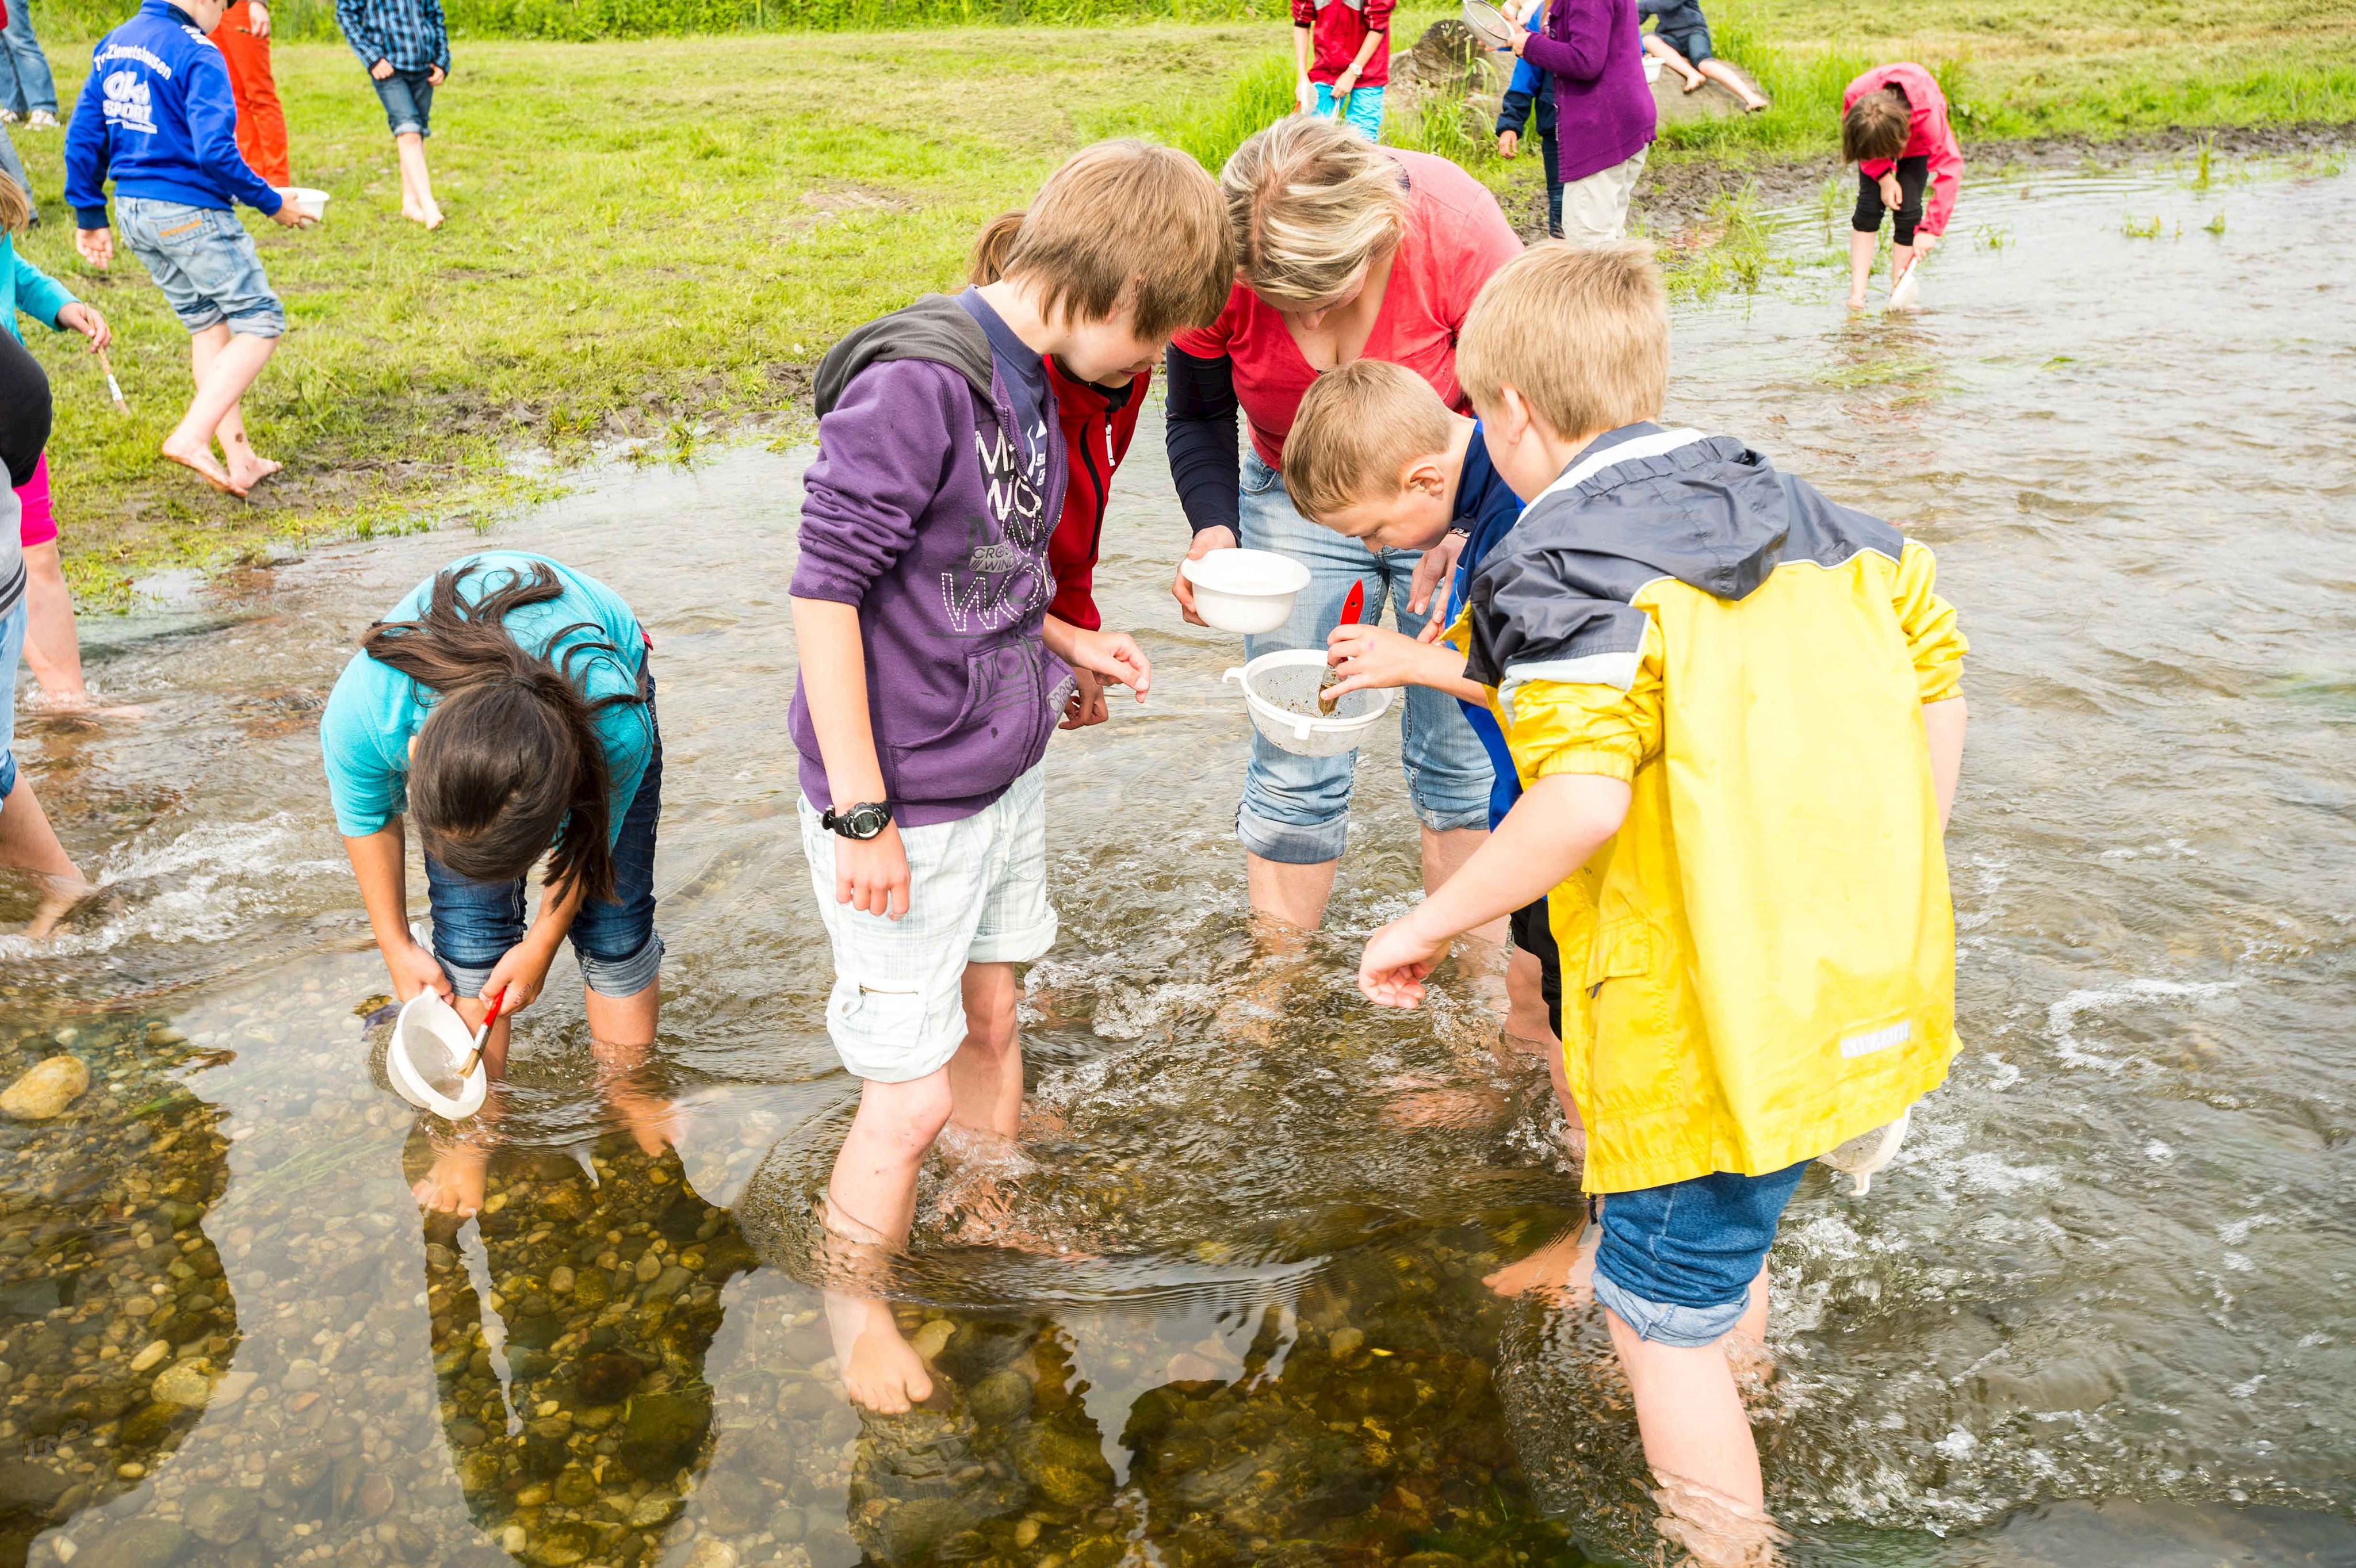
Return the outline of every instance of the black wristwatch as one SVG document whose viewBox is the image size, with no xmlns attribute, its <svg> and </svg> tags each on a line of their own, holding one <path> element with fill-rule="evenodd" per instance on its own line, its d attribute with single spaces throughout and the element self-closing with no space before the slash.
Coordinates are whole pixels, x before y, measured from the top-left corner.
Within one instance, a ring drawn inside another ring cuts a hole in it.
<svg viewBox="0 0 2356 1568">
<path fill-rule="evenodd" d="M 892 816 L 888 804 L 878 802 L 855 804 L 846 811 L 826 811 L 821 813 L 821 825 L 841 836 L 852 840 L 866 841 L 875 839 L 891 823 Z"/>
</svg>

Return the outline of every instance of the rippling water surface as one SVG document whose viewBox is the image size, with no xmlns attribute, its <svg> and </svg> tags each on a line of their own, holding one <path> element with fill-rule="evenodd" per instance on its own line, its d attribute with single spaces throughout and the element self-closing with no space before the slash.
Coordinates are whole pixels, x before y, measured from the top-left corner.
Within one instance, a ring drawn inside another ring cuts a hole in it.
<svg viewBox="0 0 2356 1568">
<path fill-rule="evenodd" d="M 1349 983 L 1357 940 L 1412 897 L 1415 834 L 1389 742 L 1371 751 L 1331 930 L 1292 948 L 1255 937 L 1229 832 L 1248 726 L 1221 673 L 1237 641 L 1178 624 L 1162 587 L 1183 532 L 1149 428 L 1123 480 L 1098 584 L 1108 623 L 1140 628 L 1159 665 L 1153 702 L 1052 749 L 1053 875 L 1065 936 L 1028 981 L 1032 1102 L 1005 1250 L 968 1240 L 958 1192 L 928 1189 L 903 1313 L 954 1393 L 946 1410 L 864 1422 L 837 1394 L 803 1230 L 854 1098 L 822 1029 L 829 966 L 792 826 L 787 613 L 798 455 L 740 449 L 686 469 L 613 467 L 494 537 L 556 554 L 622 588 L 655 634 L 667 747 L 659 917 L 670 950 L 660 1060 L 637 1078 L 600 1082 L 568 960 L 522 1025 L 487 1212 L 462 1227 L 421 1220 L 408 1190 L 432 1144 L 375 1071 L 365 1017 L 384 987 L 325 802 L 315 719 L 358 629 L 474 538 L 448 532 L 332 549 L 91 632 L 95 679 L 148 717 L 96 731 L 28 718 L 20 746 L 77 854 L 110 888 L 51 948 L 0 937 L 0 1072 L 64 1048 L 90 1063 L 94 1087 L 59 1122 L 0 1126 L 0 1552 L 37 1562 L 887 1563 L 1566 1563 L 1655 1556 L 1632 1419 L 1590 1315 L 1490 1296 L 1482 1274 L 1557 1233 L 1576 1208 L 1544 1079 L 1494 1053 L 1490 999 L 1462 977 L 1423 1015 L 1378 1015 Z M 2319 237 L 2356 221 L 2356 177 L 2276 170 L 2200 192 L 2160 174 L 1975 185 L 1914 319 L 1847 321 L 1821 270 L 1678 316 L 1674 418 L 1730 430 L 1934 544 L 1973 641 L 1974 728 L 1954 836 L 1965 1054 L 1869 1198 L 1804 1183 L 1776 1248 L 1775 1374 L 1758 1410 L 1772 1501 L 1804 1561 L 1999 1564 L 2356 1561 L 2356 1374 L 2348 952 L 2356 768 L 2356 293 Z M 1794 215 L 1783 240 L 1812 260 L 1828 237 Z M 0 885 L 0 929 L 30 912 L 28 890 Z"/>
</svg>

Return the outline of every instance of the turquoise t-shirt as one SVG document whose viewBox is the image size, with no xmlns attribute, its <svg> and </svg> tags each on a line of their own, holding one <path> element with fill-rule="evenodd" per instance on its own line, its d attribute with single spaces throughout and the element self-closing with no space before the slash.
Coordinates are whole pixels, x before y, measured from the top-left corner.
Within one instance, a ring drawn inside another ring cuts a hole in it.
<svg viewBox="0 0 2356 1568">
<path fill-rule="evenodd" d="M 321 743 L 330 794 L 339 831 L 348 837 L 369 836 L 405 810 L 409 744 L 423 722 L 437 693 L 364 652 L 352 658 L 332 690 L 321 723 Z M 552 568 L 565 588 L 557 598 L 513 610 L 504 623 L 515 640 L 566 669 L 564 651 L 580 644 L 610 643 L 622 657 L 594 651 L 574 656 L 569 669 L 590 700 L 637 693 L 646 644 L 639 625 L 624 601 L 605 585 L 541 555 L 492 550 L 464 557 L 446 569 L 479 565 L 460 592 L 469 606 L 538 564 Z M 634 703 L 606 707 L 597 717 L 612 785 L 608 841 L 617 837 L 653 751 L 653 725 L 647 706 Z M 387 621 L 414 620 L 430 603 L 433 579 L 428 578 L 383 618 Z M 583 621 L 593 627 L 550 643 L 555 633 Z"/>
</svg>

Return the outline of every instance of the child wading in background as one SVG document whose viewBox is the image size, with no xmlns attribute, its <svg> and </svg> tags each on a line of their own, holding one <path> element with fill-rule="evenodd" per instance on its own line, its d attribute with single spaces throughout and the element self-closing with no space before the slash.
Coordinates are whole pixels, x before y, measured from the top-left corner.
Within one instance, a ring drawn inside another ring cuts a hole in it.
<svg viewBox="0 0 2356 1568">
<path fill-rule="evenodd" d="M 1850 242 L 1850 309 L 1862 308 L 1884 211 L 1893 215 L 1892 288 L 1942 238 L 1957 197 L 1964 161 L 1942 91 L 1929 70 L 1910 61 L 1879 67 L 1856 78 L 1844 91 L 1842 158 L 1858 166 L 1858 192 Z M 1925 183 L 1933 187 L 1927 210 L 1924 206 Z"/>
<path fill-rule="evenodd" d="M 1543 173 L 1547 192 L 1548 234 L 1557 241 L 1564 238 L 1563 219 L 1564 185 L 1561 178 L 1552 76 L 1526 59 L 1517 59 L 1495 124 L 1499 156 L 1509 159 L 1516 157 L 1522 137 L 1533 117 L 1540 144 Z"/>
<path fill-rule="evenodd" d="M 1408 1007 L 1455 935 L 1546 896 L 1567 972 L 1582 978 L 1565 1016 L 1566 1069 L 1589 1132 L 1584 1186 L 1602 1200 L 1585 1243 L 1548 1283 L 1592 1293 L 1604 1307 L 1672 1532 L 1706 1562 L 1761 1562 L 1772 1539 L 1755 1446 L 1727 1351 L 1731 1337 L 1757 1355 L 1767 1323 L 1765 1262 L 1783 1209 L 1812 1159 L 1895 1121 L 1944 1078 L 1954 1052 L 1954 929 L 1943 838 L 1964 746 L 1963 638 L 1935 587 L 1931 553 L 1878 520 L 1837 505 L 1735 439 L 1658 426 L 1669 361 L 1666 299 L 1647 247 L 1535 248 L 1493 277 L 1463 327 L 1459 369 L 1497 469 L 1530 508 L 1472 578 L 1467 673 L 1485 687 L 1526 792 L 1462 871 L 1367 943 L 1358 982 L 1376 1002 Z"/>
<path fill-rule="evenodd" d="M 440 0 L 337 0 L 336 16 L 347 40 L 370 76 L 394 140 L 402 188 L 402 215 L 433 231 L 444 220 L 434 196 L 424 153 L 435 89 L 444 83 L 452 67 L 450 45 Z"/>
<path fill-rule="evenodd" d="M 1049 355 L 1044 362 L 1067 452 L 1067 485 L 1064 505 L 1048 546 L 1048 561 L 1056 588 L 1047 614 L 1086 631 L 1099 630 L 1102 619 L 1093 599 L 1093 572 L 1098 561 L 1113 475 L 1127 454 L 1151 381 L 1151 371 L 1122 367 L 1104 381 L 1081 381 L 1058 359 Z M 1026 214 L 1019 210 L 1002 214 L 985 228 L 974 248 L 969 282 L 976 287 L 1000 282 Z M 1108 717 L 1103 676 L 1076 665 L 1071 670 L 1075 686 L 1058 728 L 1072 729 L 1104 723 Z"/>
<path fill-rule="evenodd" d="M 272 68 L 270 36 L 271 15 L 263 0 L 234 0 L 209 38 L 220 50 L 230 79 L 237 114 L 236 133 L 239 147 L 250 166 L 274 187 L 292 185 L 287 129 Z"/>
<path fill-rule="evenodd" d="M 1379 141 L 1388 72 L 1389 28 L 1395 0 L 1291 0 L 1297 73 L 1295 103 L 1300 112 L 1341 119 L 1372 141 Z"/>
<path fill-rule="evenodd" d="M 1748 113 L 1766 110 L 1769 102 L 1756 93 L 1741 76 L 1715 57 L 1708 24 L 1697 0 L 1638 0 L 1639 16 L 1655 18 L 1655 30 L 1644 38 L 1644 49 L 1682 78 L 1682 91 L 1696 92 L 1708 81 L 1717 81 L 1739 97 Z"/>
<path fill-rule="evenodd" d="M 1067 664 L 1146 693 L 1151 667 L 1130 637 L 1085 629 L 1054 617 L 1050 540 L 1064 511 L 1068 461 L 1046 361 L 1089 383 L 1143 374 L 1179 328 L 1212 321 L 1224 304 L 1236 263 L 1224 198 L 1197 162 L 1168 148 L 1116 141 L 1079 152 L 1046 182 L 1002 259 L 1001 277 L 952 298 L 934 295 L 853 331 L 828 352 L 816 379 L 819 455 L 808 472 L 791 598 L 801 667 L 790 725 L 800 759 L 802 840 L 837 972 L 827 1012 L 830 1036 L 862 1092 L 819 1216 L 829 1245 L 827 1311 L 846 1389 L 862 1406 L 896 1412 L 930 1394 L 932 1380 L 884 1302 L 876 1252 L 907 1240 L 919 1171 L 934 1141 L 954 1123 L 974 1151 L 1012 1147 L 1023 1094 L 1014 966 L 1044 956 L 1058 930 L 1045 881 L 1046 828 L 1042 757 L 1066 696 Z"/>
<path fill-rule="evenodd" d="M 125 244 L 139 257 L 191 336 L 192 371 L 198 390 L 181 421 L 162 445 L 163 456 L 193 470 L 216 489 L 241 496 L 282 466 L 254 453 L 242 421 L 240 400 L 265 366 L 285 328 L 285 316 L 233 206 L 241 200 L 290 228 L 311 223 L 248 166 L 236 145 L 236 108 L 220 51 L 203 36 L 220 24 L 224 0 L 145 0 L 134 17 L 102 38 L 93 51 L 89 88 L 79 94 L 66 142 L 66 200 L 78 213 L 77 248 L 92 266 L 106 271 L 114 256 L 104 188 L 111 177 Z M 218 438 L 227 467 L 211 456 Z"/>
<path fill-rule="evenodd" d="M 39 681 L 49 706 L 85 710 L 91 703 L 81 671 L 71 597 L 62 574 L 45 452 L 37 456 L 26 481 L 14 489 L 19 506 L 27 616 L 23 651 Z M 93 353 L 111 343 L 111 332 L 102 317 L 14 251 L 13 236 L 26 225 L 29 206 L 14 182 L 0 180 L 0 323 L 13 339 L 22 340 L 16 319 L 19 311 L 55 331 L 78 330 L 90 339 Z"/>
</svg>

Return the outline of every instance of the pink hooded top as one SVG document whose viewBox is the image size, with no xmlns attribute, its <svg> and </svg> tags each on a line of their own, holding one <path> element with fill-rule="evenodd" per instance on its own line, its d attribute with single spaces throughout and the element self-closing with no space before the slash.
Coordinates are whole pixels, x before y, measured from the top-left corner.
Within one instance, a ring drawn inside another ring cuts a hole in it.
<svg viewBox="0 0 2356 1568">
<path fill-rule="evenodd" d="M 1903 93 L 1911 108 L 1909 137 L 1900 156 L 1926 156 L 1933 186 L 1920 231 L 1943 237 L 1959 190 L 1964 161 L 1958 141 L 1949 123 L 1947 102 L 1933 76 L 1922 66 L 1912 62 L 1898 62 L 1872 69 L 1849 82 L 1843 98 L 1844 113 L 1866 94 L 1896 85 Z M 1860 173 L 1876 180 L 1894 167 L 1894 160 L 1878 159 L 1859 162 Z"/>
</svg>

